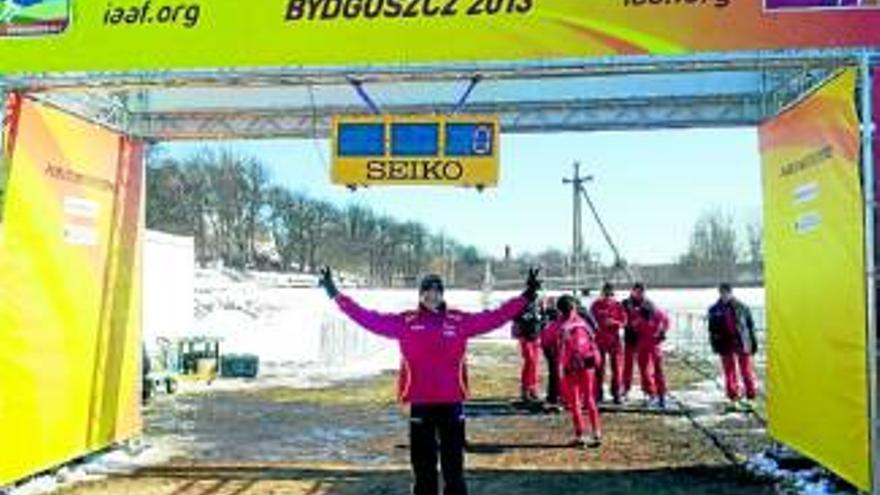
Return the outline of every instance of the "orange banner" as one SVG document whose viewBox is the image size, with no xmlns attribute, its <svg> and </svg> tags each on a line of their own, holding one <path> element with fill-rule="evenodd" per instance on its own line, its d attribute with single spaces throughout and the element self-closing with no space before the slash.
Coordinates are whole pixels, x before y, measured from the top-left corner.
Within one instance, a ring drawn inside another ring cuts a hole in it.
<svg viewBox="0 0 880 495">
<path fill-rule="evenodd" d="M 3 240 L 0 244 L 0 375 L 0 446 L 16 455 L 0 455 L 0 486 L 133 436 L 140 431 L 140 256 L 142 163 L 141 145 L 103 128 L 25 99 L 13 124 L 17 130 L 9 164 L 9 175 L 4 206 Z"/>
<path fill-rule="evenodd" d="M 765 264 L 768 334 L 768 411 L 771 436 L 819 462 L 866 492 L 870 488 L 866 351 L 866 301 L 863 199 L 860 175 L 860 125 L 855 105 L 856 71 L 850 68 L 779 116 L 760 126 L 760 141 L 763 165 L 765 236 Z"/>
</svg>

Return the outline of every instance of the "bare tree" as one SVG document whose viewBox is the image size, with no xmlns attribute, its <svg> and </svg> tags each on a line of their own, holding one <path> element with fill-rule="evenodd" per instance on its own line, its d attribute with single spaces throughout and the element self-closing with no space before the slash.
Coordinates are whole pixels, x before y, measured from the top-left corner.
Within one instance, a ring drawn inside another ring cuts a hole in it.
<svg viewBox="0 0 880 495">
<path fill-rule="evenodd" d="M 257 259 L 257 237 L 270 239 L 278 256 L 280 268 L 285 270 L 314 271 L 323 263 L 331 263 L 350 271 L 367 275 L 372 283 L 391 284 L 413 280 L 419 275 L 436 267 L 454 278 L 469 270 L 483 274 L 482 255 L 475 249 L 431 233 L 427 226 L 419 222 L 402 222 L 388 216 L 379 215 L 368 207 L 357 205 L 341 209 L 328 202 L 315 199 L 273 184 L 263 164 L 254 158 L 229 151 L 203 150 L 183 160 L 166 157 L 150 165 L 148 172 L 148 225 L 153 228 L 195 237 L 197 261 L 203 266 L 218 259 L 228 266 L 240 268 L 269 265 Z"/>
<path fill-rule="evenodd" d="M 296 228 L 296 221 L 293 211 L 293 196 L 288 190 L 276 186 L 268 189 L 266 195 L 267 203 L 270 211 L 268 221 L 275 248 L 281 260 L 281 267 L 285 270 L 290 269 L 295 258 L 296 246 L 294 239 L 294 232 Z"/>
<path fill-rule="evenodd" d="M 266 204 L 266 197 L 269 180 L 269 175 L 264 165 L 253 157 L 244 159 L 245 185 L 245 203 L 247 203 L 245 225 L 248 249 L 246 255 L 246 263 L 252 265 L 255 261 L 255 238 L 261 222 L 261 214 Z"/>
<path fill-rule="evenodd" d="M 736 273 L 736 266 L 739 260 L 739 252 L 736 231 L 732 217 L 720 210 L 704 213 L 697 221 L 692 232 L 688 251 L 679 259 L 679 264 L 689 275 L 699 277 L 711 277 L 717 280 L 732 280 Z"/>
<path fill-rule="evenodd" d="M 754 220 L 746 225 L 747 241 L 747 252 L 748 260 L 752 273 L 756 277 L 760 277 L 763 272 L 763 227 L 760 221 Z"/>
</svg>

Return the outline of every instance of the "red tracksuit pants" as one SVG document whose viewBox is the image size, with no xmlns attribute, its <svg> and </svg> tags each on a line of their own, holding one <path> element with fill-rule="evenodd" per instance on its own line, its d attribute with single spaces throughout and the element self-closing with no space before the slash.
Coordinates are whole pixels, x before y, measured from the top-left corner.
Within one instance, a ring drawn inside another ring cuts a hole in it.
<svg viewBox="0 0 880 495">
<path fill-rule="evenodd" d="M 539 360 L 541 351 L 540 342 L 536 340 L 532 341 L 525 339 L 519 339 L 521 355 L 523 359 L 521 373 L 521 391 L 523 395 L 538 396 L 539 378 Z"/>
<path fill-rule="evenodd" d="M 741 389 L 736 370 L 738 365 L 741 378 L 745 388 L 745 394 L 748 399 L 755 399 L 757 395 L 757 382 L 753 366 L 752 358 L 749 354 L 731 353 L 721 355 L 722 367 L 725 379 L 725 387 L 728 398 L 732 400 L 737 400 L 741 398 Z"/>
<path fill-rule="evenodd" d="M 622 385 L 624 358 L 624 350 L 619 338 L 617 339 L 599 339 L 598 346 L 601 358 L 598 369 L 596 371 L 596 397 L 601 401 L 603 397 L 603 388 L 605 377 L 605 370 L 608 368 L 610 375 L 612 397 L 619 398 L 622 392 Z"/>
<path fill-rule="evenodd" d="M 583 435 L 585 428 L 584 408 L 586 410 L 593 432 L 597 435 L 601 435 L 601 427 L 598 409 L 595 398 L 595 375 L 592 369 L 573 372 L 565 371 L 563 375 L 563 385 L 562 389 L 565 396 L 565 403 L 572 416 L 575 435 L 579 437 Z"/>
<path fill-rule="evenodd" d="M 637 345 L 633 343 L 625 343 L 623 351 L 623 364 L 622 379 L 623 393 L 628 394 L 632 387 L 633 377 L 637 351 Z"/>
<path fill-rule="evenodd" d="M 641 384 L 642 391 L 649 397 L 665 396 L 667 391 L 663 366 L 663 357 L 661 348 L 659 343 L 639 345 L 637 353 Z"/>
</svg>

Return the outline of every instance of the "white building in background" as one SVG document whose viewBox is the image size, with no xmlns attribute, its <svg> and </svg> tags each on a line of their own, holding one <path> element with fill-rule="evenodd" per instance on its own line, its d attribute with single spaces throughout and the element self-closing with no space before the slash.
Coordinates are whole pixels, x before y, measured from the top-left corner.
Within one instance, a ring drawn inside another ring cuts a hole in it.
<svg viewBox="0 0 880 495">
<path fill-rule="evenodd" d="M 193 238 L 147 230 L 145 235 L 143 261 L 143 339 L 150 353 L 157 351 L 157 338 L 163 337 L 172 339 L 186 335 L 192 332 L 194 321 L 195 250 Z"/>
</svg>

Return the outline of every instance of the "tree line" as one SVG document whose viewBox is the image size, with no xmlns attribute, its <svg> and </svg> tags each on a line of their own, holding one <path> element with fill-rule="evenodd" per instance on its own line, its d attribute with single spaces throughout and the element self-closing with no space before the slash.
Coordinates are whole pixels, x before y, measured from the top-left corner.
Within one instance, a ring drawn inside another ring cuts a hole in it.
<svg viewBox="0 0 880 495">
<path fill-rule="evenodd" d="M 687 251 L 678 258 L 677 265 L 683 278 L 734 281 L 745 278 L 755 283 L 763 279 L 763 231 L 760 222 L 754 221 L 744 224 L 745 238 L 743 239 L 732 215 L 721 209 L 715 209 L 703 213 L 692 228 Z"/>
<path fill-rule="evenodd" d="M 410 282 L 427 271 L 442 273 L 452 280 L 463 277 L 470 282 L 468 274 L 481 271 L 485 258 L 475 247 L 463 244 L 431 230 L 423 223 L 397 220 L 360 204 L 341 207 L 273 183 L 265 165 L 256 158 L 227 150 L 218 152 L 205 150 L 186 158 L 162 157 L 151 161 L 147 169 L 146 223 L 148 228 L 194 237 L 197 263 L 203 267 L 219 263 L 226 267 L 261 269 L 315 273 L 322 264 L 329 263 L 344 271 L 362 276 L 368 284 L 393 285 Z"/>
<path fill-rule="evenodd" d="M 573 269 L 567 251 L 554 249 L 537 254 L 524 253 L 497 257 L 488 256 L 475 247 L 433 231 L 421 222 L 399 220 L 362 205 L 340 206 L 273 183 L 265 165 L 257 158 L 229 151 L 204 150 L 186 158 L 162 157 L 151 160 L 147 170 L 146 220 L 148 228 L 194 237 L 197 263 L 203 267 L 219 264 L 227 267 L 315 273 L 322 264 L 329 263 L 371 285 L 386 286 L 413 285 L 420 275 L 429 272 L 441 273 L 451 285 L 477 287 L 484 283 L 489 263 L 495 281 L 517 280 L 531 264 L 543 266 L 546 278 L 564 280 Z M 692 229 L 687 250 L 664 271 L 663 278 L 685 283 L 689 280 L 734 280 L 741 278 L 744 266 L 756 280 L 763 270 L 760 224 L 746 225 L 746 239 L 741 239 L 732 216 L 718 209 L 703 213 Z M 582 273 L 603 276 L 620 272 L 602 264 L 597 253 L 587 249 L 583 256 Z"/>
</svg>

